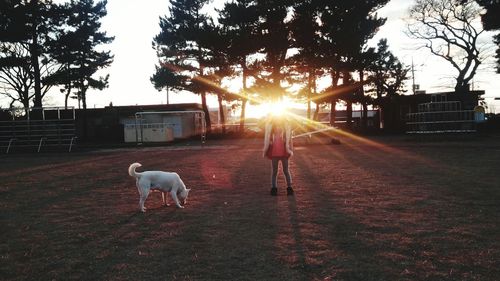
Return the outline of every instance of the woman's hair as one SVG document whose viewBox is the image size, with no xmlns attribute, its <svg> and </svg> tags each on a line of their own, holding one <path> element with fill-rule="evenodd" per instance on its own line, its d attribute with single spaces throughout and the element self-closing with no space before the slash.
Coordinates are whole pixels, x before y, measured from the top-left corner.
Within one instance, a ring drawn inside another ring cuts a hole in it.
<svg viewBox="0 0 500 281">
<path fill-rule="evenodd" d="M 280 127 L 284 128 L 286 124 L 287 121 L 285 117 L 281 116 L 272 116 L 270 121 L 273 127 Z"/>
<path fill-rule="evenodd" d="M 280 128 L 283 130 L 283 134 L 286 128 L 286 126 L 287 121 L 284 117 L 280 116 L 274 116 L 270 118 L 271 130 L 271 134 L 273 134 L 274 133 L 276 128 Z"/>
</svg>

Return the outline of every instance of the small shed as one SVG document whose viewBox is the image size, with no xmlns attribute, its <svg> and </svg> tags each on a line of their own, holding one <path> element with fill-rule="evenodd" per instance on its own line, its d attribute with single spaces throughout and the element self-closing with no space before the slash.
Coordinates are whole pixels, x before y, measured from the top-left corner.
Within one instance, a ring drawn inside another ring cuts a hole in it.
<svg viewBox="0 0 500 281">
<path fill-rule="evenodd" d="M 127 126 L 129 128 L 134 126 L 137 135 L 137 141 L 147 142 L 148 141 L 171 141 L 164 138 L 180 139 L 184 139 L 199 135 L 204 135 L 206 130 L 204 111 L 198 110 L 190 110 L 188 111 L 169 111 L 147 112 L 137 112 L 135 115 L 135 123 Z"/>
</svg>

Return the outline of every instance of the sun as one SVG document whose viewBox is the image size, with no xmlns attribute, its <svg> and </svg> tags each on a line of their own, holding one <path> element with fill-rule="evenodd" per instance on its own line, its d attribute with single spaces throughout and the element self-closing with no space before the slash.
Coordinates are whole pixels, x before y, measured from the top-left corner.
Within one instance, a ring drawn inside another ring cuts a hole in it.
<svg viewBox="0 0 500 281">
<path fill-rule="evenodd" d="M 292 104 L 289 99 L 284 98 L 280 101 L 276 102 L 270 102 L 262 103 L 258 105 L 254 105 L 249 108 L 248 112 L 251 117 L 259 118 L 270 115 L 275 116 L 281 116 L 286 115 Z"/>
</svg>

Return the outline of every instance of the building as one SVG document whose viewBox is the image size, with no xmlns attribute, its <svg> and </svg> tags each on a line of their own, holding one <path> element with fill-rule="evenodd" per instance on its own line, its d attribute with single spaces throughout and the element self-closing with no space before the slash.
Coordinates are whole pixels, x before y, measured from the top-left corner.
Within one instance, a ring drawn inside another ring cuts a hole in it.
<svg viewBox="0 0 500 281">
<path fill-rule="evenodd" d="M 124 142 L 169 141 L 173 138 L 186 138 L 200 132 L 200 123 L 195 124 L 195 118 L 194 113 L 185 114 L 181 112 L 202 112 L 202 105 L 195 103 L 185 103 L 183 104 L 173 104 L 122 106 L 108 106 L 104 108 L 88 109 L 85 111 L 81 110 L 77 110 L 76 115 L 76 122 L 77 134 L 81 141 L 90 142 L 110 142 L 117 143 Z"/>
<path fill-rule="evenodd" d="M 460 109 L 465 111 L 472 110 L 479 105 L 480 97 L 486 92 L 482 91 L 470 91 L 467 93 L 443 92 L 409 95 L 403 95 L 387 97 L 382 98 L 381 106 L 381 121 L 380 128 L 393 132 L 405 132 L 408 119 L 408 114 L 417 113 L 419 112 L 419 105 L 426 104 L 444 102 L 458 102 L 460 105 Z"/>
</svg>

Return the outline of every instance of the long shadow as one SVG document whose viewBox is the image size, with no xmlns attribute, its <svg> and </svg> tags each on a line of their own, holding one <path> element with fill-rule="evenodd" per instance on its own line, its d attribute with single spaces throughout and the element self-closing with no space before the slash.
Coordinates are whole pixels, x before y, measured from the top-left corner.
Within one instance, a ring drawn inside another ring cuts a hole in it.
<svg viewBox="0 0 500 281">
<path fill-rule="evenodd" d="M 320 275 L 333 276 L 336 278 L 348 280 L 397 280 L 398 277 L 384 269 L 394 267 L 393 263 L 379 259 L 375 259 L 374 256 L 378 251 L 378 247 L 369 244 L 361 239 L 357 238 L 357 233 L 367 232 L 367 229 L 355 219 L 338 210 L 329 199 L 332 195 L 325 190 L 320 181 L 317 180 L 309 165 L 307 165 L 304 156 L 300 154 L 295 157 L 296 173 L 302 175 L 300 178 L 308 179 L 301 183 L 309 185 L 303 187 L 303 190 L 296 190 L 299 192 L 310 192 L 310 195 L 300 194 L 296 194 L 299 206 L 292 200 L 289 205 L 290 211 L 290 222 L 292 223 L 294 239 L 299 243 L 304 240 L 301 236 L 301 229 L 299 216 L 299 212 L 304 213 L 315 225 L 322 233 L 321 237 L 336 250 L 340 251 L 341 255 L 331 260 L 324 261 L 322 266 L 315 268 L 309 268 L 312 270 L 311 274 L 317 277 Z M 306 210 L 300 205 L 301 196 L 311 198 L 315 201 L 318 208 L 326 208 L 319 210 L 316 208 Z M 297 244 L 297 252 L 304 252 L 304 245 Z M 305 260 L 305 256 L 300 259 Z"/>
<path fill-rule="evenodd" d="M 240 158 L 219 163 L 215 170 L 221 172 L 226 170 L 231 171 L 231 177 L 227 179 L 230 183 L 218 182 L 226 187 L 215 189 L 207 187 L 198 187 L 194 190 L 189 204 L 182 210 L 163 212 L 163 210 L 149 210 L 145 215 L 162 216 L 152 221 L 170 220 L 180 224 L 174 237 L 151 237 L 152 233 L 162 232 L 162 227 L 149 224 L 152 220 L 141 222 L 142 215 L 132 216 L 118 221 L 117 225 L 108 226 L 115 239 L 107 238 L 103 243 L 113 250 L 94 269 L 94 273 L 87 280 L 100 276 L 109 276 L 115 272 L 112 268 L 122 263 L 132 264 L 133 268 L 117 273 L 119 277 L 145 262 L 132 258 L 127 261 L 124 257 L 129 256 L 134 250 L 144 246 L 144 241 L 154 239 L 168 239 L 150 250 L 157 254 L 153 257 L 148 257 L 146 267 L 137 271 L 147 270 L 140 279 L 171 278 L 213 280 L 254 280 L 269 277 L 273 280 L 281 280 L 284 273 L 276 272 L 272 243 L 275 231 L 275 205 L 266 188 L 259 192 L 256 187 L 248 184 L 248 179 L 253 179 L 254 173 L 262 172 L 262 168 L 253 167 L 260 155 L 244 152 Z M 228 155 L 215 152 L 202 158 L 197 169 L 200 174 L 195 176 L 198 180 L 203 180 L 203 174 L 200 170 L 203 166 L 203 159 L 221 159 Z M 135 230 L 136 235 L 129 238 L 126 232 L 138 226 L 145 228 Z M 127 239 L 126 246 L 116 240 L 122 239 L 124 234 Z M 193 181 L 193 177 L 186 176 L 185 183 Z M 148 163 L 162 165 L 156 160 Z M 203 202 L 198 201 L 203 197 Z"/>
<path fill-rule="evenodd" d="M 27 272 L 25 276 L 31 279 L 51 279 L 59 274 L 70 274 L 71 278 L 83 280 L 99 280 L 106 274 L 111 267 L 119 262 L 126 263 L 128 255 L 150 235 L 150 231 L 160 232 L 164 223 L 156 218 L 142 214 L 138 212 L 135 198 L 129 212 L 112 212 L 118 217 L 109 217 L 109 214 L 100 214 L 97 198 L 102 195 L 107 195 L 101 190 L 109 188 L 103 185 L 102 181 L 107 184 L 124 181 L 126 176 L 126 166 L 122 174 L 105 174 L 102 178 L 73 176 L 72 178 L 55 177 L 50 186 L 50 193 L 44 195 L 39 185 L 28 186 L 28 199 L 10 194 L 9 199 L 18 201 L 13 209 L 3 211 L 1 220 L 3 225 L 11 225 L 8 231 L 3 233 L 4 237 L 14 239 L 4 240 L 7 244 L 1 245 L 9 248 L 10 261 L 20 265 L 25 264 L 20 255 L 28 245 L 36 246 L 39 250 L 35 252 L 29 267 L 24 267 L 32 269 L 32 273 Z M 49 264 L 42 261 L 49 256 L 57 257 L 57 261 Z M 106 158 L 107 163 L 119 162 L 122 156 Z M 97 170 L 83 171 L 76 169 L 74 173 L 78 175 L 87 172 L 91 175 Z M 35 241 L 40 234 L 47 243 L 41 244 Z M 109 204 L 110 196 L 100 201 Z M 97 167 L 98 172 L 109 170 L 102 167 Z M 90 210 L 91 214 L 80 214 L 85 210 Z M 63 168 L 73 164 L 67 163 L 58 167 Z M 78 276 L 78 271 L 87 273 Z M 150 213 L 154 214 L 156 210 L 150 209 Z M 104 251 L 103 257 L 96 259 Z M 44 173 L 42 169 L 36 173 Z M 105 222 L 99 222 L 103 217 Z M 53 210 L 52 205 L 58 206 Z M 90 159 L 84 162 L 94 161 Z"/>
<path fill-rule="evenodd" d="M 405 229 L 406 240 L 413 241 L 406 249 L 397 248 L 397 251 L 424 263 L 430 260 L 438 267 L 432 274 L 446 274 L 450 272 L 457 274 L 482 274 L 483 277 L 495 275 L 498 270 L 493 270 L 487 260 L 496 260 L 500 255 L 500 251 L 493 252 L 489 250 L 498 248 L 498 239 L 492 234 L 500 232 L 500 225 L 490 223 L 497 220 L 500 209 L 498 202 L 499 194 L 494 182 L 482 179 L 488 170 L 493 174 L 493 169 L 481 168 L 480 163 L 498 163 L 498 156 L 487 151 L 480 152 L 476 149 L 465 150 L 455 148 L 443 151 L 440 147 L 433 147 L 429 150 L 424 149 L 420 152 L 421 158 L 433 157 L 441 168 L 437 169 L 428 166 L 423 163 L 414 163 L 399 159 L 394 155 L 385 155 L 389 161 L 377 165 L 377 160 L 366 160 L 354 157 L 350 160 L 352 164 L 389 182 L 394 182 L 405 187 L 400 189 L 393 189 L 393 194 L 398 198 L 408 199 L 409 204 L 404 206 L 404 201 L 397 206 L 404 213 L 400 218 L 422 217 L 408 226 L 403 226 L 403 222 L 396 222 Z M 466 253 L 474 262 L 454 258 L 463 254 L 450 254 L 452 251 Z M 473 165 L 472 161 L 476 162 L 480 165 Z M 349 149 L 345 153 L 353 153 Z M 480 254 L 487 251 L 487 255 Z M 481 178 L 475 177 L 481 174 Z M 475 157 L 479 159 L 470 159 Z"/>
<path fill-rule="evenodd" d="M 213 269 L 209 273 L 199 278 L 206 280 L 256 280 L 268 278 L 272 280 L 279 276 L 283 275 L 277 267 L 274 259 L 272 242 L 276 231 L 276 211 L 275 198 L 271 198 L 268 194 L 268 178 L 264 176 L 267 166 L 259 153 L 242 151 L 233 159 L 217 159 L 224 162 L 218 164 L 217 170 L 221 173 L 225 171 L 231 171 L 225 182 L 219 182 L 225 188 L 216 188 L 211 197 L 210 204 L 203 207 L 206 212 L 212 213 L 208 222 L 196 225 L 188 225 L 185 231 L 193 234 L 190 240 L 197 242 L 194 246 L 200 248 L 188 249 L 186 255 L 192 255 L 197 254 L 196 264 Z M 186 275 L 191 273 L 182 268 L 193 268 L 181 266 L 179 273 Z M 255 186 L 255 177 L 261 178 L 262 186 Z M 194 269 L 193 275 L 201 271 Z"/>
</svg>

